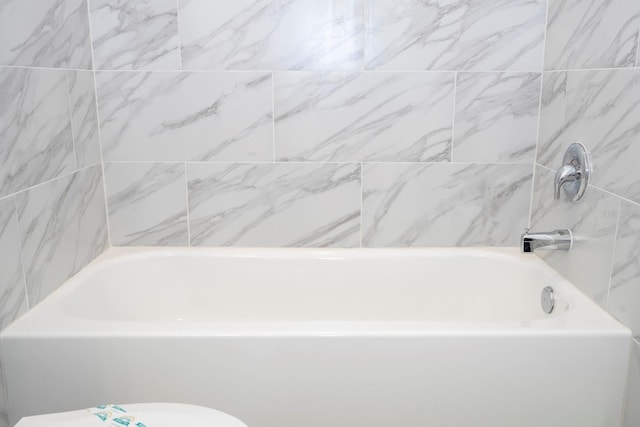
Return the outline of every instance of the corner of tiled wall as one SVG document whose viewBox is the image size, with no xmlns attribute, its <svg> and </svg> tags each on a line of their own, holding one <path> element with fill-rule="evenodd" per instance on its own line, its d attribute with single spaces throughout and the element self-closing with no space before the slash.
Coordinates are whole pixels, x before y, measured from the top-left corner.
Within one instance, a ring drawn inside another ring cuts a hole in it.
<svg viewBox="0 0 640 427">
<path fill-rule="evenodd" d="M 0 331 L 40 301 L 104 250 L 108 245 L 106 210 L 92 64 L 87 0 L 44 0 L 36 3 L 10 0 L 0 4 L 0 152 Z M 0 426 L 8 425 L 7 412 L 9 408 L 4 376 L 0 374 Z"/>
<path fill-rule="evenodd" d="M 640 2 L 633 0 L 610 1 L 550 0 L 547 27 L 541 112 L 532 203 L 531 226 L 536 229 L 570 228 L 574 232 L 575 244 L 570 252 L 539 253 L 547 262 L 573 281 L 589 296 L 632 331 L 634 338 L 629 375 L 629 384 L 624 427 L 637 427 L 640 423 L 640 372 L 638 366 L 640 358 L 640 210 L 640 169 L 636 166 L 640 155 L 640 71 L 639 67 Z M 593 175 L 585 198 L 577 203 L 553 200 L 553 180 L 556 168 L 560 166 L 563 153 L 569 144 L 580 141 L 592 153 Z"/>
</svg>

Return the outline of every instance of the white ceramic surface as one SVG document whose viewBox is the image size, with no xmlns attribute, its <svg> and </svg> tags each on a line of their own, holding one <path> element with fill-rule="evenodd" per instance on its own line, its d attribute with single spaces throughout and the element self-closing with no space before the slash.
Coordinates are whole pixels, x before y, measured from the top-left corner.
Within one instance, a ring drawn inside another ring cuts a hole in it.
<svg viewBox="0 0 640 427">
<path fill-rule="evenodd" d="M 335 426 L 546 426 L 550 427 L 620 425 L 630 342 L 630 333 L 537 257 L 521 255 L 514 249 L 282 249 L 112 248 L 1 334 L 2 353 L 10 391 L 13 422 L 22 416 L 81 408 L 112 401 L 172 401 L 213 407 L 236 416 L 252 427 Z M 539 298 L 542 287 L 552 285 L 558 294 L 557 312 L 548 316 L 541 311 Z"/>
<path fill-rule="evenodd" d="M 623 427 L 634 427 L 640 425 L 640 405 L 636 404 L 640 401 L 640 342 L 634 341 L 632 346 L 631 359 L 629 367 L 629 376 L 626 405 L 625 408 L 624 422 Z"/>
<path fill-rule="evenodd" d="M 178 426 L 191 427 L 247 427 L 241 421 L 229 415 L 216 410 L 200 406 L 169 403 L 137 403 L 135 404 L 122 404 L 118 405 L 127 411 L 126 414 L 134 417 L 134 421 L 148 427 L 174 427 Z M 94 415 L 95 411 L 80 410 L 23 418 L 15 427 L 84 427 L 101 426 L 106 427 L 107 424 Z M 135 423 L 135 427 L 140 425 Z"/>
</svg>

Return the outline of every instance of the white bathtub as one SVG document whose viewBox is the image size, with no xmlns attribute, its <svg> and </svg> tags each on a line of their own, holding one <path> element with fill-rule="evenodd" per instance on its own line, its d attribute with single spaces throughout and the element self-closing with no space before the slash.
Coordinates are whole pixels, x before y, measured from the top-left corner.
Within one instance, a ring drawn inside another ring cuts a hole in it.
<svg viewBox="0 0 640 427">
<path fill-rule="evenodd" d="M 515 249 L 325 250 L 274 249 L 129 249 L 112 248 L 4 332 L 0 338 L 8 385 L 12 423 L 22 416 L 94 406 L 101 403 L 168 401 L 208 406 L 233 414 L 252 427 L 607 427 L 620 426 L 630 339 L 630 333 L 535 256 L 520 255 Z M 540 293 L 544 286 L 553 286 L 559 300 L 551 316 L 541 310 Z"/>
</svg>

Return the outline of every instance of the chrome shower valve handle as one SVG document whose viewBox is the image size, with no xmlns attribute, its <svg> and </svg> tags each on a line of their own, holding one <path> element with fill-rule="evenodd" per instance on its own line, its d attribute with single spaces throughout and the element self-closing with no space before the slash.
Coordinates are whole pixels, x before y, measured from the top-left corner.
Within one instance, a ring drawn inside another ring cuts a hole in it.
<svg viewBox="0 0 640 427">
<path fill-rule="evenodd" d="M 568 199 L 575 202 L 581 200 L 584 196 L 588 187 L 589 180 L 591 172 L 591 161 L 586 147 L 581 143 L 574 143 L 570 145 L 565 153 L 562 166 L 556 172 L 554 183 L 554 199 L 559 201 L 561 189 L 563 189 Z"/>
</svg>

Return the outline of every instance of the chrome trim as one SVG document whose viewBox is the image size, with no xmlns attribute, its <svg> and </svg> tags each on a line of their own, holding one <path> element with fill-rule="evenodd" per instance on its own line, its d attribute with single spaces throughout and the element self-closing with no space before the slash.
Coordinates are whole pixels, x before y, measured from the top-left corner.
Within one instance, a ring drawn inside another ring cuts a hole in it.
<svg viewBox="0 0 640 427">
<path fill-rule="evenodd" d="M 562 165 L 556 172 L 554 183 L 554 200 L 560 200 L 560 189 L 563 189 L 568 199 L 575 202 L 581 200 L 584 196 L 587 190 L 590 176 L 592 170 L 590 157 L 586 148 L 583 144 L 578 142 L 570 145 L 565 152 Z"/>
<path fill-rule="evenodd" d="M 541 303 L 542 309 L 545 313 L 550 314 L 554 311 L 555 305 L 556 300 L 553 287 L 547 286 L 542 290 L 541 297 Z"/>
<path fill-rule="evenodd" d="M 567 251 L 571 249 L 573 240 L 571 231 L 567 229 L 559 229 L 548 232 L 536 232 L 530 233 L 529 230 L 525 230 L 525 233 L 521 235 L 521 250 L 525 253 L 532 253 L 534 250 L 543 248 L 545 249 L 562 250 Z"/>
</svg>

